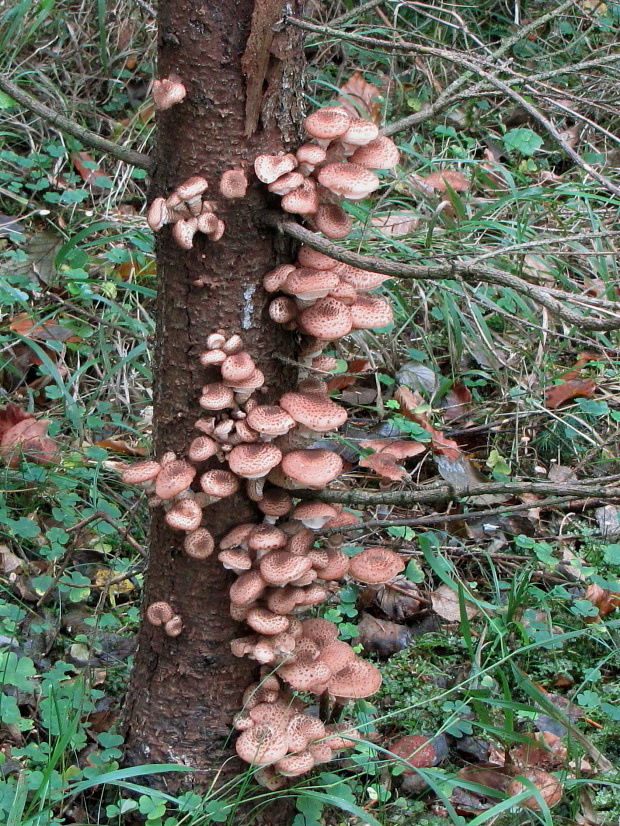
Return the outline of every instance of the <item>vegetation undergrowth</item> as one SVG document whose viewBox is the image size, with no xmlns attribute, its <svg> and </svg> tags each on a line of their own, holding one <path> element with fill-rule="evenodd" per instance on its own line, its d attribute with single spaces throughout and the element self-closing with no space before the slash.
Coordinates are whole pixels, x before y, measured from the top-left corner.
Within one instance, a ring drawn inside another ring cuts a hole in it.
<svg viewBox="0 0 620 826">
<path fill-rule="evenodd" d="M 508 286 L 454 279 L 388 282 L 396 323 L 380 334 L 356 334 L 330 387 L 350 413 L 338 446 L 352 466 L 343 485 L 356 492 L 414 491 L 423 482 L 466 487 L 493 480 L 506 491 L 449 502 L 374 505 L 370 516 L 383 522 L 342 540 L 351 554 L 366 540 L 395 548 L 408 560 L 404 577 L 380 587 L 345 587 L 323 613 L 377 660 L 384 678 L 380 694 L 349 709 L 363 736 L 351 754 L 285 791 L 296 803 L 293 826 L 328 824 L 569 824 L 611 826 L 620 818 L 620 511 L 604 488 L 619 477 L 620 354 L 618 331 L 595 331 L 564 322 Z M 10 826 L 85 824 L 170 826 L 233 822 L 238 803 L 258 808 L 272 797 L 252 783 L 250 771 L 226 785 L 171 794 L 149 788 L 147 775 L 185 767 L 121 768 L 120 710 L 139 611 L 148 512 L 141 495 L 123 487 L 101 462 L 150 455 L 150 356 L 155 282 L 152 240 L 144 222 L 146 174 L 97 153 L 21 107 L 2 91 L 0 98 L 0 346 L 4 423 L 12 405 L 49 423 L 58 456 L 45 467 L 22 455 L 0 467 L 0 817 Z M 312 5 L 312 19 L 375 39 L 412 41 L 454 54 L 452 62 L 432 53 L 413 56 L 309 32 L 312 103 L 332 101 L 339 94 L 385 125 L 421 111 L 463 74 L 458 59 L 473 55 L 555 124 L 560 143 L 520 101 L 473 77 L 438 114 L 394 134 L 403 159 L 376 199 L 347 207 L 361 223 L 345 244 L 351 250 L 404 263 L 434 264 L 466 259 L 503 269 L 540 285 L 572 293 L 584 319 L 618 297 L 618 197 L 571 160 L 566 145 L 618 189 L 618 61 L 612 61 L 620 10 L 618 4 L 530 5 L 523 20 L 517 6 L 379 3 L 371 7 L 344 0 Z M 147 91 L 154 65 L 155 23 L 147 3 L 25 0 L 0 9 L 1 72 L 48 105 L 111 139 L 147 152 L 154 120 Z M 391 477 L 359 441 L 395 436 L 421 446 Z M 583 497 L 571 491 L 547 504 L 545 494 L 509 488 L 522 480 L 568 486 L 587 480 L 592 488 Z M 455 445 L 456 457 L 433 462 L 423 420 Z M 403 735 L 419 737 L 410 763 L 390 750 Z M 509 39 L 510 72 L 490 58 Z M 460 174 L 440 190 L 426 179 L 447 170 Z"/>
</svg>

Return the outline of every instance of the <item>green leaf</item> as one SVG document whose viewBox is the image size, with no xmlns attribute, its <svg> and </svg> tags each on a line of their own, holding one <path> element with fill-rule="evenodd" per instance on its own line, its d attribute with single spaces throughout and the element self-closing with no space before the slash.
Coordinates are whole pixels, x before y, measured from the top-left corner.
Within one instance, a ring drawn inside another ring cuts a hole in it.
<svg viewBox="0 0 620 826">
<path fill-rule="evenodd" d="M 4 652 L 0 654 L 0 680 L 3 684 L 13 686 L 24 692 L 30 692 L 34 690 L 34 684 L 29 678 L 36 676 L 36 670 L 32 660 L 26 656 L 18 657 L 14 652 Z"/>
<path fill-rule="evenodd" d="M 0 110 L 5 110 L 17 105 L 16 104 L 15 101 L 11 98 L 4 92 L 0 91 Z"/>
<path fill-rule="evenodd" d="M 515 151 L 526 156 L 530 156 L 536 152 L 543 144 L 543 139 L 530 129 L 524 128 L 516 128 L 508 131 L 503 137 L 503 142 L 506 149 Z"/>
</svg>

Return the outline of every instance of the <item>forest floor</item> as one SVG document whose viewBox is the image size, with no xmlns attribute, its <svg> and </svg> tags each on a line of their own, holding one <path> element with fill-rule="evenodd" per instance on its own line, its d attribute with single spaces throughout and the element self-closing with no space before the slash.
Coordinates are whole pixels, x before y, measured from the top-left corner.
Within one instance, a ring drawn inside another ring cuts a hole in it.
<svg viewBox="0 0 620 826">
<path fill-rule="evenodd" d="M 613 826 L 620 818 L 620 343 L 617 312 L 620 187 L 620 58 L 617 45 L 620 5 L 586 0 L 556 4 L 443 4 L 312 0 L 307 13 L 319 28 L 308 32 L 309 106 L 339 100 L 383 126 L 402 150 L 399 167 L 383 175 L 378 197 L 347 207 L 358 222 L 346 248 L 397 263 L 448 266 L 436 279 L 393 279 L 382 285 L 395 310 L 395 324 L 377 333 L 357 333 L 335 352 L 339 364 L 329 390 L 349 411 L 347 426 L 331 444 L 349 463 L 334 488 L 352 493 L 348 509 L 371 523 L 341 540 L 350 555 L 369 542 L 397 549 L 407 563 L 403 576 L 379 587 L 346 585 L 321 612 L 376 661 L 384 678 L 379 694 L 349 709 L 365 738 L 347 758 L 295 786 L 295 826 L 330 824 L 563 824 Z M 10 826 L 83 824 L 171 826 L 227 822 L 233 804 L 221 791 L 171 797 L 143 786 L 138 770 L 120 768 L 118 721 L 139 618 L 148 513 L 145 500 L 101 463 L 150 456 L 152 347 L 155 276 L 152 236 L 145 224 L 146 174 L 68 135 L 0 91 L 0 309 L 2 465 L 0 469 L 0 816 Z M 144 0 L 85 3 L 22 0 L 0 8 L 1 75 L 75 123 L 147 154 L 155 120 L 148 90 L 154 69 L 156 35 L 153 12 Z M 21 453 L 7 432 L 23 419 L 44 439 L 38 456 Z M 408 445 L 411 457 L 396 461 L 359 442 L 397 436 Z M 485 267 L 511 273 L 536 287 L 529 295 L 485 277 Z M 402 736 L 418 736 L 411 770 L 389 750 Z M 436 487 L 435 501 L 420 500 L 419 486 Z M 570 314 L 558 315 L 539 295 L 553 298 Z M 471 264 L 469 275 L 449 271 L 454 262 Z"/>
</svg>

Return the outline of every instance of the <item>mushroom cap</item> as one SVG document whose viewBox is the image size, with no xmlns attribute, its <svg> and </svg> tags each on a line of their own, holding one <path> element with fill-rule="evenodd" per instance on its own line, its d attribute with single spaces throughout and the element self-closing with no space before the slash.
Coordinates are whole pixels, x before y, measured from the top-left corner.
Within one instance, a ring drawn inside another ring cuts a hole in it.
<svg viewBox="0 0 620 826">
<path fill-rule="evenodd" d="M 363 292 L 375 289 L 385 281 L 391 277 L 389 276 L 359 269 L 346 264 L 339 263 L 336 267 L 336 271 L 342 281 L 352 286 L 357 290 Z"/>
<path fill-rule="evenodd" d="M 257 156 L 254 162 L 254 166 L 255 172 L 260 181 L 267 184 L 271 184 L 283 175 L 294 170 L 298 164 L 295 156 L 291 154 L 281 154 L 277 155 L 261 155 Z"/>
<path fill-rule="evenodd" d="M 320 204 L 313 216 L 312 220 L 317 230 L 321 232 L 328 238 L 337 240 L 345 238 L 350 232 L 352 227 L 352 218 L 337 204 Z"/>
<path fill-rule="evenodd" d="M 268 724 L 257 724 L 251 728 L 243 731 L 237 740 L 235 747 L 238 755 L 241 759 L 253 765 L 263 765 L 272 763 L 284 757 L 287 752 L 287 739 L 284 729 Z"/>
<path fill-rule="evenodd" d="M 278 773 L 284 777 L 296 777 L 309 771 L 314 767 L 314 759 L 312 754 L 306 750 L 299 753 L 293 754 L 288 754 L 274 764 L 274 768 Z"/>
<path fill-rule="evenodd" d="M 323 602 L 328 597 L 328 592 L 326 588 L 315 582 L 303 588 L 302 587 L 303 595 L 303 599 L 297 604 L 304 606 L 309 606 Z M 311 554 L 310 559 L 314 564 Z"/>
<path fill-rule="evenodd" d="M 307 558 L 295 555 L 287 551 L 276 550 L 278 551 L 271 551 L 261 558 L 259 562 L 260 575 L 266 583 L 276 585 L 284 585 L 298 578 L 311 569 L 311 562 Z"/>
<path fill-rule="evenodd" d="M 206 347 L 209 349 L 221 349 L 226 341 L 226 337 L 221 333 L 212 333 L 207 336 L 206 342 Z"/>
<path fill-rule="evenodd" d="M 297 268 L 291 264 L 283 264 L 268 272 L 263 278 L 263 288 L 268 292 L 276 292 L 286 280 L 289 275 Z"/>
<path fill-rule="evenodd" d="M 332 622 L 318 616 L 313 618 L 307 618 L 302 621 L 302 627 L 303 635 L 317 645 L 320 649 L 330 644 L 338 638 L 338 627 Z"/>
<path fill-rule="evenodd" d="M 151 603 L 146 610 L 146 617 L 149 623 L 156 626 L 162 625 L 170 620 L 174 615 L 173 609 L 168 602 L 162 601 L 156 601 L 158 602 Z"/>
<path fill-rule="evenodd" d="M 286 586 L 269 588 L 266 593 L 265 600 L 268 608 L 275 613 L 280 614 L 289 614 L 294 610 L 296 606 L 302 603 L 303 595 L 303 589 L 290 585 L 284 585 Z"/>
<path fill-rule="evenodd" d="M 255 369 L 249 377 L 249 378 L 241 380 L 234 380 L 230 379 L 226 380 L 226 385 L 235 390 L 253 390 L 261 387 L 264 383 L 264 375 L 259 369 Z"/>
<path fill-rule="evenodd" d="M 130 465 L 125 466 L 121 472 L 121 480 L 126 484 L 140 484 L 154 479 L 159 473 L 161 469 L 161 465 L 157 462 L 153 460 L 143 460 Z"/>
<path fill-rule="evenodd" d="M 166 200 L 162 197 L 156 197 L 149 207 L 147 214 L 147 224 L 152 231 L 158 231 L 167 223 L 174 219 L 167 207 Z"/>
<path fill-rule="evenodd" d="M 358 148 L 351 157 L 351 162 L 355 163 L 365 168 L 374 169 L 390 169 L 397 165 L 400 159 L 400 153 L 393 141 L 389 138 L 384 136 L 379 136 L 368 143 Z"/>
<path fill-rule="evenodd" d="M 405 566 L 403 561 L 397 554 L 388 548 L 376 547 L 367 548 L 350 558 L 349 565 L 349 573 L 351 577 L 367 584 L 377 584 L 387 582 L 403 570 Z"/>
<path fill-rule="evenodd" d="M 315 685 L 329 681 L 331 677 L 331 673 L 328 667 L 322 661 L 313 659 L 305 655 L 300 657 L 295 656 L 294 662 L 288 662 L 281 666 L 278 671 L 279 676 L 291 685 L 291 687 L 297 690 L 308 690 L 312 691 Z"/>
<path fill-rule="evenodd" d="M 242 169 L 230 169 L 223 172 L 220 178 L 219 186 L 219 190 L 223 197 L 230 199 L 237 198 L 243 198 L 246 193 L 248 182 L 245 173 Z"/>
<path fill-rule="evenodd" d="M 226 358 L 226 355 L 222 349 L 208 349 L 201 353 L 199 357 L 200 364 L 205 367 L 210 366 L 217 366 L 223 363 Z"/>
<path fill-rule="evenodd" d="M 338 284 L 331 290 L 328 295 L 333 298 L 348 306 L 350 306 L 356 302 L 358 297 L 358 292 L 353 286 L 341 280 L 339 280 Z"/>
<path fill-rule="evenodd" d="M 199 527 L 202 519 L 202 509 L 194 499 L 186 498 L 175 502 L 171 508 L 166 513 L 164 518 L 166 523 L 172 528 L 176 530 L 188 531 L 194 531 Z"/>
<path fill-rule="evenodd" d="M 212 469 L 201 475 L 199 480 L 201 488 L 207 495 L 222 498 L 233 495 L 239 489 L 239 482 L 234 474 L 223 469 Z"/>
<path fill-rule="evenodd" d="M 198 228 L 198 220 L 194 218 L 185 219 L 181 218 L 174 223 L 172 227 L 172 235 L 177 245 L 186 250 L 193 248 L 193 238 Z"/>
<path fill-rule="evenodd" d="M 156 110 L 164 110 L 183 100 L 186 95 L 186 91 L 185 87 L 176 75 L 172 75 L 166 78 L 154 80 L 152 86 L 152 95 Z"/>
<path fill-rule="evenodd" d="M 312 359 L 310 365 L 313 370 L 317 370 L 323 372 L 333 372 L 337 366 L 337 359 L 332 356 L 326 355 L 320 355 Z"/>
<path fill-rule="evenodd" d="M 328 521 L 335 516 L 337 512 L 335 508 L 328 504 L 323 502 L 309 500 L 311 501 L 303 501 L 296 505 L 292 512 L 291 518 L 301 521 L 305 527 L 316 530 L 321 528 Z"/>
<path fill-rule="evenodd" d="M 288 172 L 281 176 L 267 187 L 269 191 L 277 195 L 284 196 L 303 185 L 305 179 L 303 175 L 296 171 Z"/>
<path fill-rule="evenodd" d="M 364 146 L 378 137 L 379 131 L 378 127 L 373 122 L 362 119 L 352 119 L 348 129 L 340 137 L 340 141 L 344 144 L 359 146 Z"/>
<path fill-rule="evenodd" d="M 307 750 L 313 757 L 315 765 L 322 763 L 330 762 L 333 758 L 333 753 L 331 748 L 322 741 L 317 742 L 312 742 L 308 744 Z"/>
<path fill-rule="evenodd" d="M 203 386 L 201 395 L 199 399 L 199 403 L 202 408 L 209 410 L 221 410 L 232 406 L 234 402 L 234 395 L 232 390 L 221 383 L 214 383 Z"/>
<path fill-rule="evenodd" d="M 318 578 L 325 581 L 338 580 L 348 573 L 349 569 L 350 559 L 341 550 L 334 548 L 327 549 L 328 561 L 325 566 L 320 566 L 313 562 L 313 566 L 316 569 Z"/>
<path fill-rule="evenodd" d="M 246 623 L 255 631 L 260 634 L 269 635 L 275 635 L 286 631 L 289 625 L 289 621 L 288 617 L 274 613 L 265 608 L 255 607 L 248 612 L 246 619 Z"/>
<path fill-rule="evenodd" d="M 209 210 L 205 210 L 197 217 L 197 231 L 206 234 L 210 237 L 214 233 L 218 232 L 219 220 L 215 214 Z"/>
<path fill-rule="evenodd" d="M 163 465 L 155 480 L 155 495 L 161 499 L 170 499 L 189 487 L 193 480 L 196 474 L 196 470 L 187 461 L 175 459 Z"/>
<path fill-rule="evenodd" d="M 293 321 L 296 317 L 298 313 L 298 307 L 294 300 L 288 296 L 279 296 L 270 303 L 268 312 L 270 317 L 275 323 L 282 324 L 286 324 Z"/>
<path fill-rule="evenodd" d="M 195 530 L 188 532 L 184 539 L 183 546 L 184 553 L 188 556 L 195 559 L 205 559 L 211 555 L 214 549 L 214 540 L 209 530 L 204 527 L 198 527 Z"/>
<path fill-rule="evenodd" d="M 257 506 L 266 516 L 277 517 L 285 516 L 291 510 L 292 502 L 290 495 L 286 491 L 279 488 L 271 488 L 263 492 L 263 498 L 257 502 Z"/>
<path fill-rule="evenodd" d="M 249 711 L 249 716 L 255 723 L 264 724 L 274 724 L 279 727 L 286 727 L 289 721 L 295 714 L 295 710 L 284 702 L 278 700 L 276 694 L 276 699 L 271 702 L 264 702 L 255 704 Z"/>
<path fill-rule="evenodd" d="M 298 319 L 299 324 L 303 331 L 318 338 L 330 341 L 340 338 L 348 334 L 352 328 L 352 318 L 349 308 L 345 305 L 333 298 L 328 297 L 320 299 L 314 304 L 301 312 Z"/>
<path fill-rule="evenodd" d="M 240 574 L 251 569 L 253 563 L 251 558 L 247 551 L 239 548 L 221 551 L 218 555 L 218 558 L 224 568 Z"/>
<path fill-rule="evenodd" d="M 342 136 L 349 127 L 351 123 L 351 119 L 346 111 L 340 107 L 332 106 L 325 106 L 316 110 L 305 118 L 303 122 L 303 126 L 306 133 L 321 140 L 331 139 Z"/>
<path fill-rule="evenodd" d="M 469 183 L 465 177 L 458 170 L 438 170 L 438 171 L 430 174 L 423 179 L 425 185 L 441 192 L 446 192 L 449 186 L 454 192 L 461 192 L 469 190 Z"/>
<path fill-rule="evenodd" d="M 213 439 L 206 435 L 205 435 L 194 438 L 190 444 L 188 451 L 188 456 L 191 461 L 196 462 L 200 462 L 205 461 L 215 455 L 218 449 L 218 445 Z"/>
<path fill-rule="evenodd" d="M 254 602 L 262 593 L 266 584 L 259 571 L 251 570 L 240 575 L 230 588 L 229 593 L 231 601 L 238 605 L 246 605 Z"/>
<path fill-rule="evenodd" d="M 366 197 L 380 186 L 380 180 L 371 171 L 351 162 L 327 164 L 321 168 L 318 174 L 318 182 L 336 194 L 351 200 L 360 200 Z"/>
<path fill-rule="evenodd" d="M 337 286 L 340 278 L 335 273 L 328 271 L 323 271 L 310 268 L 301 268 L 293 271 L 288 277 L 281 288 L 285 292 L 305 300 L 317 299 L 326 296 L 330 290 Z"/>
<path fill-rule="evenodd" d="M 390 304 L 379 296 L 372 295 L 370 296 L 359 296 L 355 302 L 349 307 L 351 314 L 353 329 L 368 329 L 382 327 L 392 323 L 393 319 L 393 312 Z"/>
<path fill-rule="evenodd" d="M 326 151 L 321 147 L 315 144 L 310 143 L 306 143 L 297 148 L 295 153 L 297 160 L 301 163 L 309 164 L 314 166 L 324 161 L 326 157 Z"/>
<path fill-rule="evenodd" d="M 280 406 L 276 405 L 259 405 L 247 414 L 247 421 L 249 425 L 263 436 L 267 436 L 272 437 L 286 434 L 295 424 L 295 419 Z"/>
<path fill-rule="evenodd" d="M 294 522 L 291 523 L 286 523 L 295 529 L 290 538 L 287 550 L 297 555 L 306 555 L 313 546 L 315 537 L 314 532 L 306 527 L 299 529 Z"/>
<path fill-rule="evenodd" d="M 347 664 L 356 658 L 353 648 L 344 641 L 336 639 L 331 642 L 327 645 L 321 648 L 319 656 L 322 661 L 329 667 L 330 671 L 334 674 L 338 673 Z"/>
<path fill-rule="evenodd" d="M 292 451 L 284 456 L 281 463 L 281 468 L 285 475 L 311 488 L 321 488 L 337 477 L 343 471 L 343 462 L 339 455 L 326 449 L 304 449 Z"/>
<path fill-rule="evenodd" d="M 266 766 L 255 771 L 253 775 L 256 782 L 263 787 L 271 791 L 279 790 L 285 787 L 287 783 L 286 779 L 284 777 L 277 774 L 273 766 Z"/>
<path fill-rule="evenodd" d="M 290 392 L 284 394 L 279 401 L 280 406 L 296 421 L 314 432 L 323 433 L 333 430 L 341 426 L 347 419 L 347 411 L 323 394 L 307 392 Z"/>
<path fill-rule="evenodd" d="M 250 378 L 256 370 L 256 366 L 250 355 L 245 351 L 241 351 L 235 354 L 227 356 L 220 367 L 222 378 L 226 383 L 244 381 Z"/>
<path fill-rule="evenodd" d="M 241 337 L 237 334 L 233 334 L 232 336 L 228 337 L 225 341 L 221 346 L 221 349 L 228 355 L 233 355 L 239 352 L 243 349 L 243 341 Z"/>
<path fill-rule="evenodd" d="M 325 726 L 318 718 L 305 714 L 294 714 L 289 720 L 286 727 L 286 733 L 289 741 L 288 745 L 290 752 L 300 752 L 307 748 L 308 744 L 313 740 L 319 739 L 325 736 Z"/>
<path fill-rule="evenodd" d="M 337 265 L 337 261 L 320 252 L 317 251 L 306 245 L 302 245 L 298 251 L 297 260 L 300 267 L 326 271 L 332 270 Z"/>
<path fill-rule="evenodd" d="M 283 531 L 272 525 L 264 524 L 255 527 L 248 536 L 247 541 L 247 545 L 250 550 L 259 551 L 266 551 L 277 550 L 285 547 L 287 543 L 287 536 Z"/>
<path fill-rule="evenodd" d="M 202 194 L 208 187 L 208 183 L 204 177 L 196 175 L 191 177 L 175 188 L 176 193 L 183 201 L 188 200 Z"/>
<path fill-rule="evenodd" d="M 379 689 L 382 680 L 379 671 L 370 663 L 360 658 L 356 658 L 349 662 L 329 680 L 328 691 L 333 696 L 345 699 L 363 698 L 372 695 Z"/>
<path fill-rule="evenodd" d="M 245 478 L 256 479 L 264 476 L 282 460 L 281 450 L 271 443 L 243 443 L 234 447 L 227 455 L 227 459 L 230 469 L 236 474 Z"/>
<path fill-rule="evenodd" d="M 241 547 L 247 550 L 247 540 L 252 531 L 257 527 L 254 523 L 242 523 L 232 528 L 219 542 L 219 548 L 222 550 Z"/>
<path fill-rule="evenodd" d="M 300 186 L 284 195 L 281 200 L 281 208 L 285 211 L 292 213 L 305 215 L 315 213 L 319 204 L 319 200 L 316 185 L 313 179 L 305 178 Z"/>
<path fill-rule="evenodd" d="M 255 442 L 259 440 L 260 434 L 249 426 L 247 420 L 241 419 L 235 423 L 235 434 L 244 442 Z"/>
</svg>

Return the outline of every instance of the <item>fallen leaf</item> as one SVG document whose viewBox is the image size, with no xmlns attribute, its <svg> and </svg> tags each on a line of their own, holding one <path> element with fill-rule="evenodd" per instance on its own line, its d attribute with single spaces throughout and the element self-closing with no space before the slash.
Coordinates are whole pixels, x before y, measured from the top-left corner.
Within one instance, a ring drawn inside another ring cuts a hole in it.
<svg viewBox="0 0 620 826">
<path fill-rule="evenodd" d="M 399 213 L 394 213 L 384 216 L 376 216 L 371 218 L 370 223 L 382 231 L 386 236 L 395 238 L 407 236 L 418 229 L 420 221 L 419 216 L 411 212 L 403 212 Z"/>
<path fill-rule="evenodd" d="M 419 613 L 421 604 L 419 590 L 415 584 L 403 578 L 382 585 L 377 588 L 374 600 L 376 604 L 390 620 L 399 621 L 409 619 Z"/>
<path fill-rule="evenodd" d="M 375 122 L 379 121 L 379 104 L 376 99 L 380 94 L 380 90 L 375 86 L 367 82 L 359 72 L 355 71 L 340 88 L 340 94 L 337 100 L 337 105 L 344 109 L 354 118 L 365 117 Z"/>
<path fill-rule="evenodd" d="M 592 379 L 572 378 L 550 387 L 545 390 L 545 406 L 549 409 L 555 409 L 565 402 L 576 397 L 591 397 L 595 394 L 596 387 L 595 383 Z"/>
<path fill-rule="evenodd" d="M 84 182 L 92 185 L 94 189 L 110 189 L 113 184 L 112 179 L 100 169 L 90 154 L 84 151 L 76 151 L 71 157 L 74 167 Z"/>
<path fill-rule="evenodd" d="M 563 792 L 561 783 L 554 777 L 542 769 L 534 768 L 525 768 L 519 773 L 538 789 L 540 795 L 547 807 L 552 808 L 560 802 Z M 526 785 L 517 777 L 510 781 L 506 789 L 506 795 L 510 797 L 525 791 L 530 787 Z M 534 795 L 530 795 L 523 800 L 517 805 L 536 811 L 540 811 L 542 807 Z"/>
<path fill-rule="evenodd" d="M 587 586 L 584 594 L 584 598 L 597 608 L 600 616 L 604 616 L 620 606 L 620 593 L 605 589 L 594 583 Z M 584 622 L 592 622 L 598 620 L 598 617 L 583 617 Z"/>
<path fill-rule="evenodd" d="M 382 477 L 395 481 L 399 481 L 408 476 L 407 471 L 396 463 L 396 459 L 392 456 L 375 453 L 367 456 L 360 457 L 358 461 L 359 466 L 369 468 Z"/>
<path fill-rule="evenodd" d="M 16 467 L 22 454 L 32 461 L 41 464 L 50 464 L 55 461 L 58 451 L 56 444 L 46 436 L 49 419 L 37 420 L 22 411 L 15 405 L 9 405 L 4 410 L 0 410 L 0 455 L 5 463 L 10 467 Z M 7 422 L 19 415 L 20 419 L 7 427 Z"/>
<path fill-rule="evenodd" d="M 426 187 L 443 193 L 448 191 L 448 187 L 455 192 L 463 192 L 469 190 L 469 182 L 459 171 L 455 170 L 443 169 L 445 170 L 439 170 L 426 176 L 423 180 Z"/>
<path fill-rule="evenodd" d="M 446 584 L 441 584 L 435 591 L 431 593 L 431 602 L 433 610 L 440 616 L 450 622 L 455 622 L 461 620 L 461 614 L 458 594 Z M 464 597 L 465 612 L 468 619 L 472 619 L 478 612 L 477 608 Z"/>
<path fill-rule="evenodd" d="M 434 737 L 422 734 L 404 735 L 389 746 L 388 750 L 409 764 L 412 769 L 405 769 L 401 774 L 412 774 L 414 768 L 432 767 L 441 762 L 448 754 L 448 747 L 445 735 Z"/>
<path fill-rule="evenodd" d="M 76 343 L 82 341 L 79 336 L 74 335 L 72 331 L 55 323 L 52 319 L 44 320 L 40 322 L 36 322 L 26 314 L 20 314 L 15 316 L 9 325 L 9 329 L 27 338 L 39 341 L 52 341 Z"/>
<path fill-rule="evenodd" d="M 357 627 L 359 641 L 366 652 L 371 653 L 384 657 L 388 657 L 406 648 L 411 644 L 412 636 L 410 629 L 406 626 L 386 620 L 376 618 L 365 612 Z"/>
<path fill-rule="evenodd" d="M 443 417 L 448 421 L 465 416 L 472 410 L 471 401 L 471 394 L 467 387 L 459 381 L 455 381 L 449 391 L 443 398 L 441 404 L 441 409 Z"/>
</svg>

